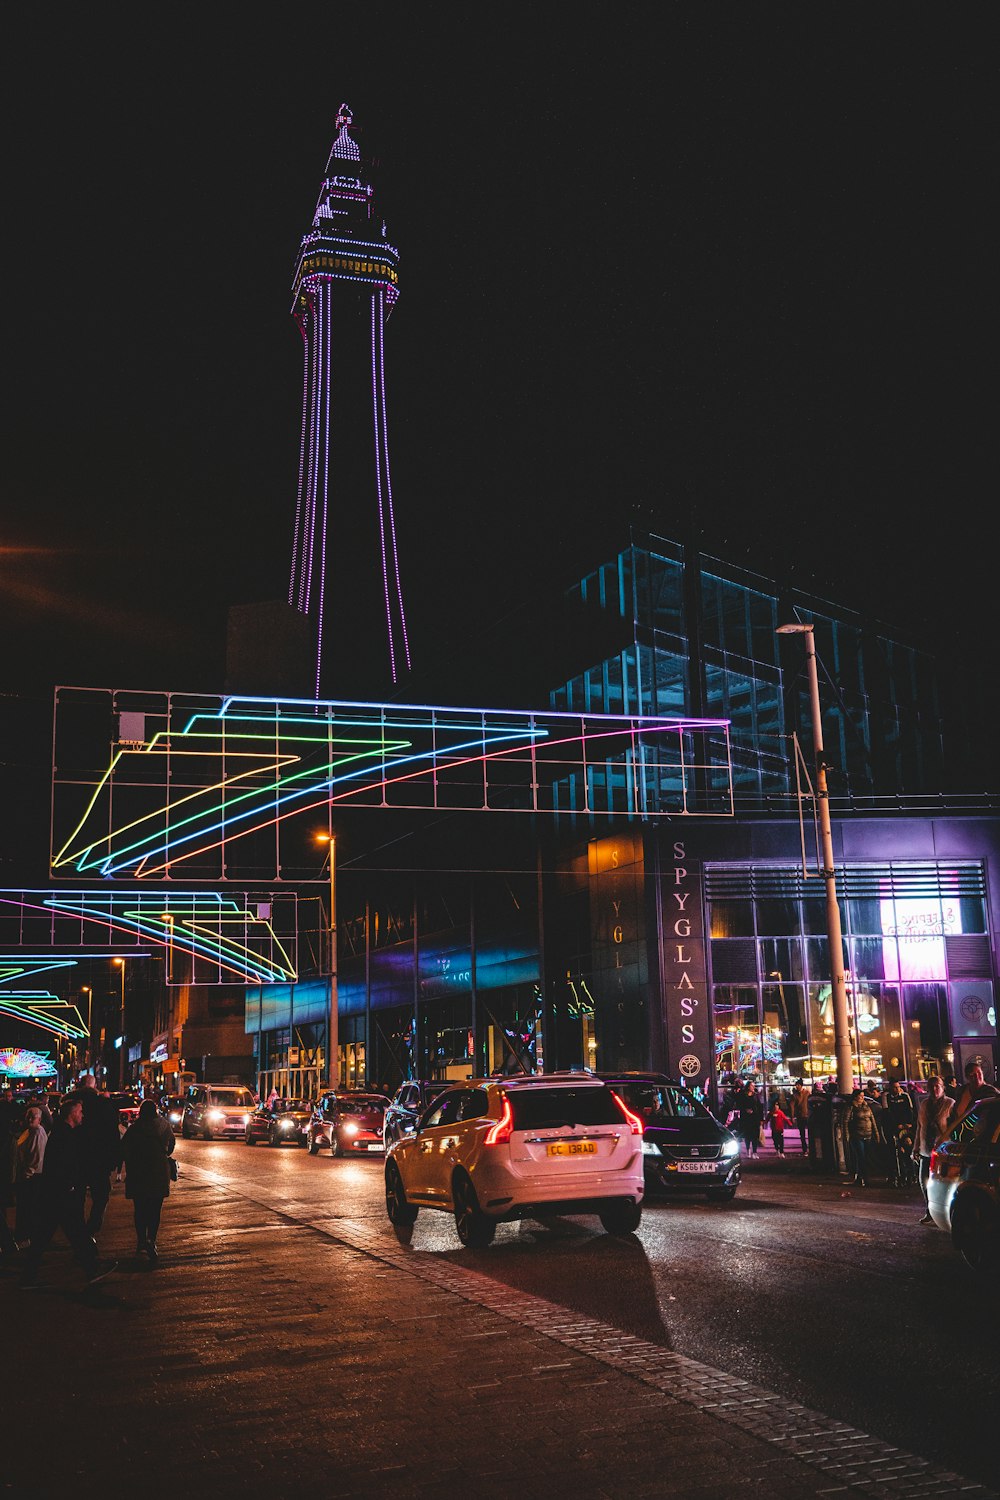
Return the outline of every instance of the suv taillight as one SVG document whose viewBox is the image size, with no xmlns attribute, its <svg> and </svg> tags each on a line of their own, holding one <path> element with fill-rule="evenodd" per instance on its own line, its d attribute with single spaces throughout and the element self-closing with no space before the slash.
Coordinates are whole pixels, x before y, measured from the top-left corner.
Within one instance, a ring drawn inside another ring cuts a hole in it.
<svg viewBox="0 0 1000 1500">
<path fill-rule="evenodd" d="M 940 1158 L 939 1153 L 935 1148 L 931 1154 L 929 1164 L 929 1173 L 934 1174 L 936 1173 Z"/>
<path fill-rule="evenodd" d="M 487 1132 L 484 1139 L 484 1144 L 489 1146 L 510 1142 L 513 1126 L 513 1113 L 509 1098 L 504 1094 L 503 1101 L 503 1112 L 501 1117 Z"/>
<path fill-rule="evenodd" d="M 642 1137 L 644 1132 L 644 1124 L 640 1117 L 629 1110 L 622 1099 L 614 1090 L 610 1090 L 612 1096 L 628 1122 L 631 1133 Z"/>
</svg>

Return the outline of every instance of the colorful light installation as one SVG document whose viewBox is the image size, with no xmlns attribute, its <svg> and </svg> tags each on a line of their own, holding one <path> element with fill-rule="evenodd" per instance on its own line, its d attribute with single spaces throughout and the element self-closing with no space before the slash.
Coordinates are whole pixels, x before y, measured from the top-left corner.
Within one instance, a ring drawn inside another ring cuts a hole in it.
<svg viewBox="0 0 1000 1500">
<path fill-rule="evenodd" d="M 336 134 L 311 227 L 302 240 L 293 281 L 293 312 L 303 338 L 303 406 L 289 604 L 314 618 L 316 650 L 315 693 L 320 697 L 328 599 L 328 565 L 333 533 L 331 510 L 331 478 L 337 470 L 332 418 L 336 378 L 355 379 L 359 372 L 338 368 L 334 321 L 345 311 L 356 309 L 359 298 L 370 303 L 372 336 L 371 396 L 383 592 L 392 682 L 410 667 L 410 651 L 403 604 L 390 475 L 386 404 L 384 341 L 386 319 L 398 295 L 398 251 L 388 243 L 383 223 L 380 238 L 374 236 L 372 183 L 362 166 L 359 148 L 348 132 L 354 120 L 350 108 L 342 103 L 336 119 Z M 357 170 L 343 171 L 343 163 L 357 164 Z"/>
<path fill-rule="evenodd" d="M 274 931 L 268 916 L 233 898 L 208 891 L 131 891 L 99 889 L 82 890 L 0 891 L 0 915 L 15 908 L 20 919 L 33 912 L 44 913 L 52 919 L 71 919 L 78 932 L 86 928 L 136 944 L 136 940 L 190 955 L 220 969 L 227 980 L 271 983 L 296 979 L 295 966 Z M 28 959 L 22 954 L 0 959 L 0 1008 L 4 997 L 3 982 L 24 973 Z M 72 957 L 30 960 L 36 968 L 71 967 L 81 959 L 92 961 L 99 955 L 85 949 Z M 122 950 L 130 957 L 144 956 L 131 947 Z"/>
<path fill-rule="evenodd" d="M 7 1016 L 60 1037 L 78 1039 L 88 1035 L 87 1028 L 76 1006 L 43 989 L 15 987 L 15 982 L 47 971 L 71 968 L 76 965 L 76 958 L 18 955 L 0 955 L 0 1016 Z"/>
<path fill-rule="evenodd" d="M 281 824 L 306 812 L 346 806 L 485 812 L 561 814 L 572 800 L 575 813 L 588 816 L 659 817 L 703 811 L 732 813 L 731 778 L 726 721 L 353 703 L 239 698 L 207 700 L 203 711 L 188 694 L 175 714 L 168 694 L 164 712 L 137 714 L 123 710 L 131 695 L 117 694 L 119 724 L 129 723 L 128 737 L 117 740 L 105 773 L 72 775 L 63 756 L 57 773 L 55 827 L 62 825 L 59 776 L 67 781 L 73 820 L 53 852 L 53 869 L 107 877 L 163 877 L 181 861 L 200 861 L 214 851 L 215 865 L 199 869 L 197 878 L 240 879 L 227 854 L 234 841 L 267 834 L 271 852 L 258 840 L 258 856 L 277 859 L 274 877 L 254 873 L 253 880 L 287 878 L 277 834 Z M 713 790 L 703 809 L 698 802 L 708 785 Z M 145 726 L 136 739 L 134 719 Z"/>
<path fill-rule="evenodd" d="M 54 1077 L 57 1073 L 57 1069 L 49 1054 L 22 1048 L 0 1048 L 0 1076 L 4 1076 L 8 1079 L 20 1079 Z"/>
</svg>

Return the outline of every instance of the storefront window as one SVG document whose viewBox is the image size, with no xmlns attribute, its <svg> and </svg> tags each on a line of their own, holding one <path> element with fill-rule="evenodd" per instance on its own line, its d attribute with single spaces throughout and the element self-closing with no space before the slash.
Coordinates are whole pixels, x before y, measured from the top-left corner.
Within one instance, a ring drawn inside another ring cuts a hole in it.
<svg viewBox="0 0 1000 1500">
<path fill-rule="evenodd" d="M 914 1079 L 927 1077 L 937 1071 L 947 1074 L 951 1069 L 946 1002 L 946 987 L 940 983 L 913 984 L 903 985 L 904 1058 L 907 1066 L 907 1077 Z"/>
</svg>

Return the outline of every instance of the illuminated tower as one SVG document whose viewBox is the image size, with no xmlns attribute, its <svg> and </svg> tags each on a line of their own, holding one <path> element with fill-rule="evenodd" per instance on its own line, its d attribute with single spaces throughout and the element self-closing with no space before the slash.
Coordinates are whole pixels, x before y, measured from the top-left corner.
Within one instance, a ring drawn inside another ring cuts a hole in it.
<svg viewBox="0 0 1000 1500">
<path fill-rule="evenodd" d="M 314 624 L 316 697 L 341 693 L 342 681 L 333 669 L 331 641 L 338 641 L 338 660 L 347 658 L 359 637 L 384 616 L 388 639 L 388 663 L 393 683 L 410 668 L 410 660 L 396 543 L 388 446 L 385 375 L 385 325 L 398 294 L 398 252 L 387 240 L 385 226 L 374 214 L 371 175 L 351 134 L 352 111 L 343 103 L 312 224 L 301 243 L 293 284 L 293 314 L 302 333 L 304 346 L 302 427 L 289 602 Z"/>
</svg>

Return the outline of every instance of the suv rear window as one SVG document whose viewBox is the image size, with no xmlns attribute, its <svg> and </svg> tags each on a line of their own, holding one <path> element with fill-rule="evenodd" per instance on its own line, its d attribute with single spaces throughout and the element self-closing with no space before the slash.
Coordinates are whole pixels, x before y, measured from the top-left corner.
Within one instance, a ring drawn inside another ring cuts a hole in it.
<svg viewBox="0 0 1000 1500">
<path fill-rule="evenodd" d="M 649 1125 L 659 1125 L 681 1118 L 715 1119 L 705 1107 L 687 1091 L 675 1086 L 635 1080 L 610 1081 L 610 1087 L 623 1099 L 630 1109 L 641 1115 Z"/>
<path fill-rule="evenodd" d="M 511 1089 L 507 1095 L 512 1105 L 514 1129 L 521 1130 L 576 1125 L 622 1124 L 623 1116 L 609 1089 L 599 1086 L 589 1085 L 580 1087 L 544 1087 L 519 1090 Z"/>
</svg>

